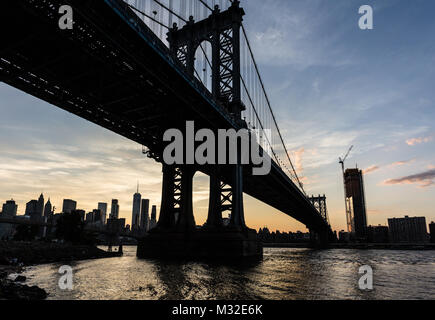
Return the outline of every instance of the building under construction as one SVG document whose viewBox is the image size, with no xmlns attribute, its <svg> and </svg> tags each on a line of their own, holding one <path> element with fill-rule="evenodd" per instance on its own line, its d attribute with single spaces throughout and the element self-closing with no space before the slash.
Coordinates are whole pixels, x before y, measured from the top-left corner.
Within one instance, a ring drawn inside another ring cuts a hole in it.
<svg viewBox="0 0 435 320">
<path fill-rule="evenodd" d="M 344 173 L 344 182 L 346 202 L 346 214 L 348 231 L 354 239 L 367 239 L 367 226 L 366 207 L 364 189 L 363 176 L 362 171 L 357 168 L 353 169 L 347 169 Z"/>
</svg>

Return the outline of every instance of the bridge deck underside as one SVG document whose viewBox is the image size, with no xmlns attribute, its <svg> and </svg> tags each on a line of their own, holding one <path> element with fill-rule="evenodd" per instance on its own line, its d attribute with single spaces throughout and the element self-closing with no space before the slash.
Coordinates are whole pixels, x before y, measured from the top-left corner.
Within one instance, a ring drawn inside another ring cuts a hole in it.
<svg viewBox="0 0 435 320">
<path fill-rule="evenodd" d="M 169 56 L 169 52 L 144 24 L 135 29 L 121 16 L 127 13 L 117 12 L 103 0 L 88 1 L 84 0 L 63 1 L 62 5 L 72 1 L 75 25 L 73 30 L 61 30 L 58 26 L 58 2 L 53 0 L 3 0 L 0 4 L 0 21 L 2 33 L 0 48 L 0 80 L 27 93 L 148 147 L 153 153 L 160 154 L 163 148 L 162 133 L 169 128 L 184 128 L 186 120 L 194 120 L 196 128 L 239 128 L 220 105 L 213 101 L 207 92 L 183 72 Z M 274 162 L 269 176 L 252 176 L 247 169 L 244 181 L 244 192 L 291 216 L 315 231 L 325 230 L 325 223 L 317 211 L 304 195 Z M 205 166 L 198 169 L 208 174 L 209 168 Z M 120 4 L 120 1 L 110 0 L 111 4 Z M 230 181 L 229 173 L 223 179 Z"/>
</svg>

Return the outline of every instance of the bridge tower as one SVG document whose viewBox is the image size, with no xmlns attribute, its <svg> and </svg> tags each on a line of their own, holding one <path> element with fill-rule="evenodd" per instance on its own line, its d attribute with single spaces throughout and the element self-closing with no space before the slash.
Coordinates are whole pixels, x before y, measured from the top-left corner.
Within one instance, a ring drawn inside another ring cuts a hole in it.
<svg viewBox="0 0 435 320">
<path fill-rule="evenodd" d="M 325 229 L 320 232 L 315 232 L 312 230 L 310 230 L 310 237 L 312 245 L 317 247 L 322 246 L 326 246 L 330 242 L 335 240 L 330 230 Z M 309 200 L 318 211 L 325 222 L 329 225 L 329 218 L 327 210 L 326 199 L 325 195 L 321 196 L 321 195 L 316 196 L 312 195 L 314 196 L 309 197 Z"/>
<path fill-rule="evenodd" d="M 168 40 L 172 54 L 186 69 L 190 76 L 194 77 L 195 54 L 203 42 L 207 41 L 211 44 L 212 52 L 211 62 L 212 74 L 212 96 L 223 105 L 235 120 L 242 124 L 241 115 L 245 108 L 241 100 L 240 59 L 240 30 L 245 12 L 240 6 L 240 1 L 235 0 L 229 8 L 222 13 L 217 5 L 210 16 L 204 20 L 195 23 L 192 16 L 181 30 L 175 23 L 168 33 Z M 222 213 L 226 211 L 231 213 L 231 227 L 238 229 L 246 229 L 243 206 L 243 182 L 241 165 L 231 166 L 233 180 L 225 184 L 220 177 L 220 169 L 217 165 L 210 170 L 210 200 L 207 227 L 218 228 L 222 226 Z M 164 168 L 164 187 L 163 208 L 159 225 L 167 228 L 176 224 L 181 228 L 191 229 L 195 227 L 192 209 L 191 188 L 194 171 L 186 166 L 177 168 Z"/>
<path fill-rule="evenodd" d="M 319 212 L 323 219 L 329 224 L 329 219 L 327 211 L 326 201 L 326 197 L 324 194 L 323 196 L 319 195 L 320 196 L 311 196 L 309 199 L 311 203 L 312 203 Z"/>
<path fill-rule="evenodd" d="M 241 113 L 245 108 L 241 100 L 240 63 L 240 32 L 241 26 L 245 12 L 240 6 L 240 0 L 235 0 L 227 11 L 221 12 L 217 4 L 212 13 L 207 19 L 197 22 L 194 21 L 192 15 L 189 19 L 188 23 L 181 29 L 175 24 L 168 34 L 168 40 L 172 53 L 176 59 L 184 65 L 190 75 L 194 77 L 194 71 L 195 55 L 202 42 L 207 41 L 211 44 L 212 52 L 212 60 L 211 64 L 212 72 L 212 93 L 215 98 L 222 103 L 233 116 L 237 119 L 241 119 Z"/>
<path fill-rule="evenodd" d="M 145 251 L 154 252 L 156 247 L 160 248 L 160 255 L 163 251 L 169 255 L 181 255 L 184 250 L 186 255 L 213 257 L 262 257 L 262 249 L 256 237 L 256 232 L 247 228 L 245 223 L 243 203 L 243 168 L 240 162 L 240 153 L 238 165 L 211 165 L 208 171 L 210 178 L 209 212 L 206 224 L 201 230 L 197 231 L 193 211 L 193 177 L 198 168 L 194 165 L 170 166 L 163 163 L 163 179 L 161 208 L 158 226 L 146 241 L 139 242 L 138 257 L 151 256 Z M 195 22 L 192 16 L 180 30 L 175 23 L 167 35 L 172 55 L 191 77 L 195 77 L 195 56 L 197 51 L 202 49 L 201 45 L 205 40 L 211 44 L 211 62 L 212 78 L 211 93 L 214 99 L 222 105 L 235 122 L 246 129 L 246 123 L 242 119 L 242 111 L 246 110 L 241 98 L 240 58 L 240 31 L 245 12 L 240 6 L 240 0 L 234 0 L 226 11 L 220 11 L 219 6 L 215 6 L 209 17 L 201 21 Z M 229 226 L 223 226 L 223 212 L 229 212 L 231 217 Z M 230 181 L 222 181 L 223 171 L 232 173 Z"/>
</svg>

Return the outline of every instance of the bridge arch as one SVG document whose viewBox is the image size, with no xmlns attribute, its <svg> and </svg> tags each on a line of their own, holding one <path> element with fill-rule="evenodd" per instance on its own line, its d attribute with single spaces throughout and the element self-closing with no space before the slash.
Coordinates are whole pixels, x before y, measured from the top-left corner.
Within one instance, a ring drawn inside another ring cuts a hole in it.
<svg viewBox="0 0 435 320">
<path fill-rule="evenodd" d="M 212 46 L 211 42 L 207 39 L 206 39 L 196 45 L 195 52 L 195 60 L 194 64 L 195 72 L 195 77 L 202 82 L 207 89 L 212 93 Z"/>
</svg>

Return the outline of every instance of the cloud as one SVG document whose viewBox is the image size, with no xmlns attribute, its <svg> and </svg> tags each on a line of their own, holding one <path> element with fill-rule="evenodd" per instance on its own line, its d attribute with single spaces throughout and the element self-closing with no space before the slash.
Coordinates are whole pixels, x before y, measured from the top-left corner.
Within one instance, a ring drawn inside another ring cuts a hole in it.
<svg viewBox="0 0 435 320">
<path fill-rule="evenodd" d="M 409 184 L 417 184 L 421 187 L 428 187 L 434 185 L 435 183 L 434 178 L 435 180 L 435 169 L 431 169 L 431 170 L 426 171 L 419 174 L 411 175 L 396 179 L 391 179 L 384 181 L 383 185 Z"/>
<path fill-rule="evenodd" d="M 301 148 L 293 152 L 294 154 L 294 162 L 295 168 L 298 173 L 300 173 L 303 171 L 302 158 L 303 154 L 304 156 L 305 150 L 304 148 Z"/>
<path fill-rule="evenodd" d="M 431 141 L 432 141 L 433 137 L 431 136 L 427 137 L 424 137 L 414 138 L 406 140 L 406 144 L 410 146 L 414 146 L 418 144 L 427 143 Z"/>
<path fill-rule="evenodd" d="M 380 167 L 375 165 L 373 165 L 363 170 L 364 175 L 365 174 L 369 174 L 376 171 L 380 169 Z"/>
<path fill-rule="evenodd" d="M 414 159 L 409 159 L 411 160 L 399 161 L 395 162 L 391 164 L 392 167 L 401 166 L 411 163 L 412 163 L 416 160 Z"/>
</svg>

